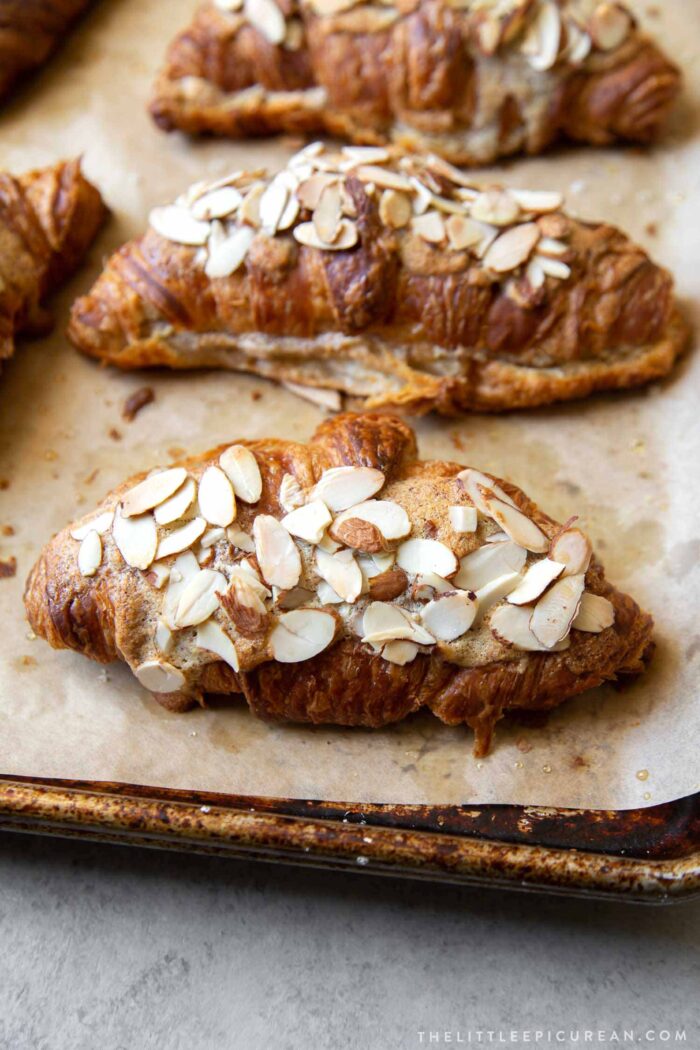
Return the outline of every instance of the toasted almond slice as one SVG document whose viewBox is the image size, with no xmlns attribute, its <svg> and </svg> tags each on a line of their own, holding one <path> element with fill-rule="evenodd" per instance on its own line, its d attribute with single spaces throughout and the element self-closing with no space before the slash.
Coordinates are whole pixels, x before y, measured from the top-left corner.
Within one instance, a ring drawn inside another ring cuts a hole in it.
<svg viewBox="0 0 700 1050">
<path fill-rule="evenodd" d="M 262 476 L 255 456 L 248 448 L 242 445 L 233 445 L 224 451 L 219 458 L 219 464 L 231 482 L 236 496 L 244 502 L 250 504 L 258 502 L 262 493 Z"/>
<path fill-rule="evenodd" d="M 424 573 L 416 575 L 411 591 L 411 599 L 415 601 L 427 601 L 432 599 L 436 595 L 445 593 L 454 590 L 455 584 L 434 573 Z"/>
<path fill-rule="evenodd" d="M 211 279 L 227 278 L 235 273 L 244 261 L 256 232 L 249 226 L 241 226 L 228 236 L 211 238 L 209 242 L 207 259 L 204 269 L 207 276 Z"/>
<path fill-rule="evenodd" d="M 319 544 L 327 527 L 332 521 L 332 516 L 326 505 L 320 500 L 314 500 L 288 513 L 280 522 L 288 532 L 312 544 Z"/>
<path fill-rule="evenodd" d="M 473 186 L 473 179 L 466 173 L 437 155 L 429 152 L 425 157 L 425 164 L 426 168 L 439 177 L 444 178 L 461 187 L 470 188 Z"/>
<path fill-rule="evenodd" d="M 214 0 L 215 5 L 222 10 L 227 11 L 238 11 L 243 5 L 243 0 Z"/>
<path fill-rule="evenodd" d="M 370 499 L 349 508 L 334 519 L 331 531 L 332 536 L 348 546 L 371 553 L 378 553 L 386 549 L 387 544 L 407 536 L 411 530 L 410 520 L 405 510 L 398 504 L 392 501 Z M 376 542 L 372 530 L 362 529 L 361 522 L 368 522 L 380 535 Z"/>
<path fill-rule="evenodd" d="M 547 257 L 536 253 L 534 259 L 539 265 L 545 274 L 553 277 L 557 279 L 565 280 L 569 278 L 571 274 L 571 270 L 570 266 L 560 260 Z"/>
<path fill-rule="evenodd" d="M 537 246 L 537 252 L 538 256 L 545 256 L 549 258 L 555 258 L 566 254 L 569 250 L 568 246 L 557 239 L 545 236 L 542 236 Z"/>
<path fill-rule="evenodd" d="M 419 180 L 415 176 L 411 176 L 409 181 L 413 192 L 412 203 L 412 210 L 415 215 L 423 215 L 432 204 L 433 196 L 432 192 Z"/>
<path fill-rule="evenodd" d="M 417 644 L 434 644 L 435 639 L 430 632 L 414 621 L 408 613 L 399 606 L 380 601 L 373 601 L 368 604 L 363 617 L 363 641 L 369 643 L 379 643 L 387 641 L 404 639 L 412 640 Z"/>
<path fill-rule="evenodd" d="M 70 530 L 70 534 L 73 539 L 81 541 L 86 537 L 89 532 L 94 531 L 99 535 L 103 535 L 111 529 L 114 518 L 114 510 L 108 510 L 91 519 L 87 523 Z"/>
<path fill-rule="evenodd" d="M 196 517 L 179 528 L 172 531 L 159 542 L 157 550 L 157 558 L 161 559 L 189 549 L 203 534 L 206 529 L 206 520 L 201 517 Z"/>
<path fill-rule="evenodd" d="M 295 609 L 312 601 L 315 596 L 314 592 L 299 586 L 286 591 L 278 591 L 276 603 L 279 608 L 285 610 L 290 610 Z M 324 600 L 323 604 L 328 604 Z"/>
<path fill-rule="evenodd" d="M 459 590 L 449 594 L 441 595 L 428 602 L 421 612 L 421 619 L 430 632 L 439 640 L 447 642 L 453 641 L 468 631 L 475 619 L 477 607 L 475 602 L 466 591 Z"/>
<path fill-rule="evenodd" d="M 509 540 L 502 543 L 485 544 L 461 559 L 459 571 L 454 578 L 454 585 L 465 590 L 475 592 L 493 580 L 509 573 L 520 573 L 526 563 L 527 553 L 524 548 Z"/>
<path fill-rule="evenodd" d="M 445 227 L 450 247 L 454 250 L 462 250 L 474 247 L 480 243 L 484 235 L 484 226 L 472 219 L 463 215 L 449 215 L 445 223 Z"/>
<path fill-rule="evenodd" d="M 543 286 L 545 282 L 545 273 L 540 263 L 534 258 L 529 261 L 525 271 L 525 275 L 528 282 L 533 290 L 537 290 Z"/>
<path fill-rule="evenodd" d="M 566 59 L 573 65 L 579 65 L 585 61 L 591 51 L 592 45 L 592 40 L 589 34 L 581 29 L 573 19 L 569 19 L 567 23 L 567 45 L 565 55 Z"/>
<path fill-rule="evenodd" d="M 498 641 L 524 651 L 550 651 L 535 636 L 530 629 L 529 623 L 531 614 L 530 610 L 512 605 L 503 605 L 493 611 L 490 617 L 489 626 L 493 635 Z M 568 647 L 568 639 L 554 646 L 555 652 Z"/>
<path fill-rule="evenodd" d="M 454 505 L 449 507 L 448 511 L 450 524 L 452 528 L 456 533 L 463 534 L 475 532 L 477 527 L 477 509 L 473 506 Z"/>
<path fill-rule="evenodd" d="M 175 627 L 180 628 L 198 625 L 210 617 L 218 608 L 220 601 L 219 595 L 226 592 L 228 585 L 226 578 L 221 572 L 206 568 L 200 570 L 187 583 L 180 596 L 174 619 Z"/>
<path fill-rule="evenodd" d="M 154 639 L 156 647 L 164 654 L 168 652 L 172 646 L 173 638 L 173 634 L 169 626 L 162 619 L 158 619 Z"/>
<path fill-rule="evenodd" d="M 162 503 L 176 492 L 186 479 L 187 473 L 184 468 L 176 467 L 153 474 L 129 490 L 122 499 L 121 506 L 122 517 L 126 518 L 139 515 L 157 506 Z"/>
<path fill-rule="evenodd" d="M 174 243 L 190 246 L 204 245 L 209 237 L 210 229 L 209 223 L 197 220 L 186 207 L 175 205 L 154 208 L 149 214 L 149 224 L 159 235 Z"/>
<path fill-rule="evenodd" d="M 296 220 L 299 214 L 300 208 L 299 202 L 296 196 L 296 191 L 299 184 L 299 180 L 293 172 L 286 170 L 282 170 L 275 178 L 288 188 L 288 197 L 287 202 L 277 224 L 277 231 L 283 231 L 289 229 Z"/>
<path fill-rule="evenodd" d="M 269 515 L 257 515 L 253 525 L 253 535 L 255 543 L 257 559 L 264 579 L 269 585 L 274 585 L 282 589 L 290 589 L 298 585 L 301 574 L 301 563 L 299 551 L 289 533 L 277 519 Z"/>
<path fill-rule="evenodd" d="M 317 586 L 316 596 L 320 604 L 324 605 L 343 604 L 344 599 L 324 580 L 320 580 Z"/>
<path fill-rule="evenodd" d="M 207 468 L 200 479 L 198 496 L 199 508 L 202 516 L 210 524 L 223 527 L 230 525 L 236 516 L 235 496 L 230 480 L 221 468 L 216 466 L 212 466 Z"/>
<path fill-rule="evenodd" d="M 435 573 L 440 576 L 448 578 L 458 570 L 458 562 L 453 552 L 445 544 L 433 539 L 414 538 L 406 541 L 400 545 L 397 551 L 397 564 L 407 572 L 413 574 Z"/>
<path fill-rule="evenodd" d="M 148 568 L 156 556 L 157 540 L 157 531 L 155 522 L 151 514 L 128 518 L 122 516 L 121 508 L 117 508 L 112 528 L 112 537 L 124 560 L 129 566 L 144 570 Z"/>
<path fill-rule="evenodd" d="M 506 189 L 491 189 L 480 193 L 471 205 L 470 214 L 473 219 L 498 227 L 504 227 L 509 226 L 516 222 L 520 214 L 520 207 L 515 197 Z"/>
<path fill-rule="evenodd" d="M 594 633 L 599 633 L 612 625 L 615 620 L 615 608 L 608 599 L 585 591 L 581 598 L 579 610 L 571 625 L 575 629 L 585 632 Z"/>
<path fill-rule="evenodd" d="M 383 572 L 386 571 L 394 566 L 396 560 L 396 556 L 395 552 L 388 552 L 384 553 L 372 553 L 372 559 L 379 572 Z"/>
<path fill-rule="evenodd" d="M 150 567 L 147 578 L 152 585 L 157 589 L 162 589 L 168 581 L 171 573 L 171 569 L 169 565 L 165 563 L 160 563 L 154 562 Z"/>
<path fill-rule="evenodd" d="M 386 189 L 382 194 L 379 204 L 379 217 L 384 224 L 395 229 L 403 228 L 411 221 L 412 209 L 411 199 L 406 193 L 391 189 Z"/>
<path fill-rule="evenodd" d="M 585 574 L 589 567 L 592 555 L 592 546 L 587 536 L 579 528 L 569 528 L 559 534 L 553 541 L 550 548 L 549 558 L 564 565 L 563 576 Z"/>
<path fill-rule="evenodd" d="M 206 193 L 197 199 L 191 207 L 192 214 L 198 221 L 209 221 L 228 217 L 238 209 L 244 197 L 234 186 L 225 186 Z"/>
<path fill-rule="evenodd" d="M 268 627 L 269 615 L 265 602 L 265 592 L 259 589 L 254 578 L 243 572 L 232 573 L 229 589 L 219 597 L 221 606 L 238 633 L 246 637 L 255 638 Z"/>
<path fill-rule="evenodd" d="M 477 608 L 476 622 L 481 623 L 485 614 L 491 607 L 511 593 L 521 582 L 522 576 L 518 573 L 506 573 L 501 576 L 491 580 L 475 592 Z"/>
<path fill-rule="evenodd" d="M 291 156 L 288 162 L 288 168 L 294 168 L 303 167 L 312 162 L 323 153 L 326 147 L 322 141 L 318 140 L 308 144 Z"/>
<path fill-rule="evenodd" d="M 300 485 L 296 478 L 291 474 L 286 473 L 283 477 L 280 486 L 278 497 L 279 502 L 283 509 L 288 513 L 304 505 L 305 499 L 304 494 Z"/>
<path fill-rule="evenodd" d="M 497 530 L 485 537 L 485 543 L 487 544 L 505 542 L 512 542 L 507 534 L 503 531 Z"/>
<path fill-rule="evenodd" d="M 549 539 L 535 523 L 517 508 L 494 496 L 487 496 L 486 501 L 487 511 L 516 544 L 535 553 L 543 553 L 549 549 Z"/>
<path fill-rule="evenodd" d="M 234 547 L 247 553 L 254 553 L 255 547 L 252 537 L 245 532 L 237 528 L 229 527 L 226 532 L 227 537 L 229 541 Z"/>
<path fill-rule="evenodd" d="M 306 385 L 288 381 L 283 381 L 282 385 L 296 395 L 312 403 L 325 410 L 336 412 L 342 408 L 342 400 L 341 393 L 337 390 Z"/>
<path fill-rule="evenodd" d="M 397 640 L 388 642 L 383 646 L 381 654 L 384 659 L 391 663 L 401 666 L 406 665 L 414 660 L 419 651 L 419 647 L 414 642 L 403 640 Z"/>
<path fill-rule="evenodd" d="M 202 548 L 207 549 L 213 546 L 221 540 L 226 538 L 227 534 L 225 528 L 219 526 L 208 529 L 201 538 L 200 544 Z"/>
<path fill-rule="evenodd" d="M 293 663 L 302 662 L 314 657 L 327 648 L 333 641 L 336 629 L 336 621 L 333 615 L 318 609 L 298 609 L 280 614 L 279 619 L 270 636 L 270 643 L 274 659 L 282 663 Z"/>
<path fill-rule="evenodd" d="M 352 551 L 344 550 L 332 555 L 317 549 L 316 556 L 316 565 L 318 573 L 340 597 L 342 601 L 353 603 L 357 600 L 363 588 L 362 572 L 353 555 Z"/>
<path fill-rule="evenodd" d="M 189 582 L 200 570 L 197 560 L 191 551 L 186 551 L 175 559 L 170 567 L 170 575 L 162 609 L 162 617 L 164 621 L 171 629 L 175 629 L 175 616 L 181 595 Z"/>
<path fill-rule="evenodd" d="M 571 626 L 578 613 L 585 584 L 584 574 L 563 577 L 556 581 L 538 602 L 530 618 L 530 627 L 533 633 L 546 648 L 550 649 L 568 635 Z"/>
<path fill-rule="evenodd" d="M 564 566 L 548 558 L 544 558 L 533 563 L 528 569 L 524 576 L 520 585 L 508 595 L 508 602 L 515 605 L 524 605 L 529 604 L 537 600 L 551 583 L 562 574 Z"/>
<path fill-rule="evenodd" d="M 247 224 L 257 230 L 261 226 L 260 213 L 260 205 L 262 197 L 266 189 L 266 183 L 260 182 L 253 185 L 246 194 L 239 208 L 237 215 L 238 220 Z"/>
<path fill-rule="evenodd" d="M 540 0 L 523 40 L 522 51 L 528 56 L 528 60 L 533 69 L 540 71 L 546 71 L 553 67 L 557 60 L 561 39 L 561 20 L 559 8 L 555 0 Z"/>
<path fill-rule="evenodd" d="M 375 165 L 361 165 L 352 172 L 364 183 L 371 183 L 383 189 L 392 189 L 409 193 L 412 189 L 411 180 L 406 176 L 388 169 Z"/>
<path fill-rule="evenodd" d="M 311 492 L 311 499 L 321 499 L 333 513 L 338 513 L 367 500 L 374 495 L 383 487 L 385 480 L 383 472 L 375 468 L 356 466 L 343 466 L 325 470 Z"/>
<path fill-rule="evenodd" d="M 336 553 L 340 549 L 341 545 L 335 541 L 326 533 L 321 539 L 317 545 L 321 549 L 330 554 Z"/>
<path fill-rule="evenodd" d="M 278 178 L 273 178 L 263 193 L 260 202 L 260 222 L 263 230 L 270 235 L 275 234 L 289 197 L 289 188 Z"/>
<path fill-rule="evenodd" d="M 286 24 L 284 14 L 273 0 L 244 0 L 243 8 L 244 14 L 249 23 L 263 35 L 271 44 L 278 45 L 283 43 L 286 32 Z"/>
<path fill-rule="evenodd" d="M 81 543 L 78 554 L 78 566 L 80 571 L 83 576 L 88 577 L 95 575 L 102 561 L 102 542 L 100 536 L 96 531 L 92 530 L 86 534 Z"/>
<path fill-rule="evenodd" d="M 392 158 L 386 147 L 360 146 L 351 145 L 342 147 L 342 154 L 350 160 L 353 166 L 357 164 L 373 165 L 386 163 Z"/>
<path fill-rule="evenodd" d="M 240 579 L 252 587 L 260 599 L 264 601 L 272 597 L 272 592 L 263 582 L 254 566 L 251 563 L 249 559 L 245 559 L 234 566 L 230 573 L 230 584 L 233 585 L 236 580 Z"/>
<path fill-rule="evenodd" d="M 408 584 L 408 578 L 405 572 L 398 568 L 392 568 L 383 572 L 372 575 L 369 579 L 369 594 L 372 600 L 385 601 L 392 601 L 404 593 Z"/>
<path fill-rule="evenodd" d="M 312 219 L 316 232 L 320 240 L 327 244 L 332 244 L 340 233 L 342 216 L 340 187 L 336 181 L 324 188 L 321 194 L 318 205 L 314 211 Z"/>
<path fill-rule="evenodd" d="M 196 484 L 192 478 L 187 478 L 181 487 L 169 498 L 155 508 L 154 513 L 154 518 L 159 525 L 166 525 L 181 519 L 193 503 L 197 493 Z"/>
<path fill-rule="evenodd" d="M 446 237 L 445 223 L 441 214 L 435 210 L 429 210 L 423 214 L 414 216 L 411 222 L 412 230 L 425 241 L 436 244 L 442 243 Z"/>
<path fill-rule="evenodd" d="M 619 4 L 603 2 L 597 6 L 588 22 L 588 29 L 593 42 L 600 50 L 609 51 L 619 47 L 627 37 L 632 27 L 632 18 Z"/>
<path fill-rule="evenodd" d="M 230 666 L 234 672 L 239 672 L 239 659 L 234 642 L 222 628 L 214 620 L 210 619 L 198 626 L 195 637 L 195 643 L 196 647 L 212 653 L 217 656 Z"/>
<path fill-rule="evenodd" d="M 521 189 L 512 188 L 509 192 L 523 211 L 534 214 L 543 214 L 555 211 L 561 208 L 564 202 L 563 194 L 553 191 L 548 191 Z"/>
<path fill-rule="evenodd" d="M 466 468 L 457 475 L 456 480 L 467 493 L 478 510 L 484 513 L 488 513 L 486 501 L 483 489 L 487 489 L 494 493 L 499 499 L 514 506 L 515 504 L 511 497 L 498 485 L 492 477 L 472 468 Z"/>
<path fill-rule="evenodd" d="M 178 691 L 183 688 L 186 680 L 184 674 L 177 668 L 168 662 L 154 659 L 143 662 L 135 671 L 135 675 L 141 684 L 152 693 L 164 694 Z"/>
<path fill-rule="evenodd" d="M 348 219 L 341 219 L 339 231 L 332 244 L 322 241 L 318 236 L 313 222 L 302 223 L 294 228 L 293 235 L 298 242 L 309 247 L 325 250 L 347 250 L 355 246 L 358 241 L 358 233 L 356 224 Z"/>
<path fill-rule="evenodd" d="M 496 273 L 510 272 L 526 262 L 536 245 L 540 237 L 540 230 L 536 223 L 525 223 L 511 228 L 495 239 L 484 256 L 484 266 Z"/>
<path fill-rule="evenodd" d="M 309 211 L 314 211 L 318 205 L 323 191 L 329 186 L 337 184 L 339 177 L 335 174 L 323 172 L 317 172 L 303 180 L 299 185 L 296 191 L 296 197 L 300 204 Z"/>
</svg>

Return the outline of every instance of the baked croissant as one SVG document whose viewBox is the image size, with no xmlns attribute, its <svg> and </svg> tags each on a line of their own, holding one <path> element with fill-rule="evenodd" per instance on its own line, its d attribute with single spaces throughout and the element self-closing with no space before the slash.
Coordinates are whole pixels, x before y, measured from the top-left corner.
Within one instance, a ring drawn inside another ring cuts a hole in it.
<svg viewBox="0 0 700 1050">
<path fill-rule="evenodd" d="M 45 297 L 70 276 L 79 264 L 105 217 L 106 210 L 99 193 L 82 175 L 78 159 L 16 177 L 0 172 L 0 361 L 11 356 L 14 350 L 14 338 L 17 333 L 43 333 L 51 327 L 51 318 L 43 304 Z"/>
<path fill-rule="evenodd" d="M 476 755 L 488 752 L 496 722 L 510 710 L 548 709 L 593 686 L 641 670 L 650 646 L 652 619 L 607 582 L 585 535 L 573 523 L 556 524 L 512 484 L 454 463 L 418 461 L 413 431 L 392 416 L 344 414 L 323 423 L 307 446 L 279 440 L 246 441 L 218 448 L 174 466 L 132 478 L 109 495 L 94 512 L 58 534 L 46 545 L 27 582 L 25 601 L 31 628 L 56 648 L 71 648 L 103 663 L 122 658 L 162 705 L 177 712 L 205 702 L 206 693 L 243 694 L 253 713 L 266 719 L 381 727 L 425 706 L 446 724 L 473 727 Z"/>
<path fill-rule="evenodd" d="M 0 97 L 6 95 L 21 76 L 43 64 L 60 43 L 75 19 L 87 8 L 91 0 L 2 0 L 0 7 Z"/>
<path fill-rule="evenodd" d="M 471 177 L 434 156 L 396 155 L 381 147 L 346 147 L 332 154 L 316 143 L 303 149 L 271 180 L 261 172 L 238 172 L 213 184 L 197 184 L 173 205 L 153 210 L 147 234 L 114 254 L 89 294 L 75 303 L 68 334 L 81 351 L 125 369 L 158 365 L 176 368 L 225 367 L 365 398 L 364 408 L 399 406 L 411 411 L 499 410 L 534 406 L 643 383 L 668 373 L 685 342 L 685 329 L 674 305 L 672 277 L 613 226 L 576 221 L 562 212 L 559 193 L 479 187 Z"/>
<path fill-rule="evenodd" d="M 162 128 L 240 137 L 283 132 L 331 133 L 361 144 L 393 143 L 412 150 L 432 150 L 454 163 L 477 166 L 517 152 L 538 153 L 560 138 L 601 145 L 620 140 L 648 142 L 657 135 L 680 88 L 680 72 L 638 27 L 633 16 L 622 4 L 584 0 L 392 0 L 217 0 L 200 5 L 192 24 L 174 40 L 155 90 L 150 112 Z"/>
</svg>

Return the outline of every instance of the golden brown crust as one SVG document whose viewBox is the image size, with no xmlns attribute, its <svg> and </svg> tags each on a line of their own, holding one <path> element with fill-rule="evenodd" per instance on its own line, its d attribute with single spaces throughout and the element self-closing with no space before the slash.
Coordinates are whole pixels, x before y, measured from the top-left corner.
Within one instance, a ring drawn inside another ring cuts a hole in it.
<svg viewBox="0 0 700 1050">
<path fill-rule="evenodd" d="M 636 26 L 610 50 L 593 50 L 583 61 L 573 62 L 563 50 L 555 66 L 537 71 L 519 49 L 537 4 L 523 1 L 520 13 L 501 22 L 495 55 L 485 39 L 483 22 L 489 15 L 432 0 L 399 3 L 394 7 L 359 4 L 323 17 L 314 11 L 314 0 L 278 4 L 294 25 L 294 44 L 275 45 L 239 12 L 224 12 L 209 1 L 200 6 L 192 23 L 172 42 L 150 106 L 153 117 L 162 128 L 239 137 L 284 132 L 328 133 L 360 143 L 395 143 L 411 150 L 432 150 L 459 164 L 483 164 L 516 152 L 539 153 L 560 137 L 599 145 L 621 140 L 648 142 L 657 136 L 680 89 L 680 72 Z"/>
<path fill-rule="evenodd" d="M 543 653 L 517 651 L 497 643 L 486 626 L 471 640 L 472 652 L 468 660 L 449 646 L 436 647 L 402 667 L 388 662 L 360 640 L 356 627 L 341 630 L 332 646 L 306 662 L 283 664 L 272 659 L 262 636 L 252 642 L 236 635 L 242 662 L 239 674 L 214 657 L 196 664 L 189 650 L 178 649 L 178 659 L 187 679 L 182 689 L 156 698 L 171 710 L 183 710 L 203 700 L 207 692 L 244 694 L 254 714 L 270 719 L 379 727 L 426 706 L 447 725 L 467 724 L 475 730 L 477 754 L 488 751 L 495 723 L 508 711 L 547 709 L 597 684 L 640 671 L 651 644 L 652 619 L 606 581 L 601 566 L 594 561 L 586 574 L 586 590 L 607 598 L 615 609 L 615 623 L 596 635 L 573 630 L 567 650 Z M 83 577 L 77 566 L 77 543 L 66 528 L 45 547 L 27 582 L 25 601 L 31 627 L 55 648 L 71 648 L 103 663 L 120 657 L 136 669 L 152 650 L 152 638 L 160 599 L 147 572 L 127 567 L 115 547 L 107 545 L 104 562 L 95 576 Z M 446 505 L 453 497 L 458 464 L 417 461 L 414 435 L 405 423 L 391 417 L 343 415 L 323 423 L 308 446 L 278 441 L 244 443 L 255 455 L 263 476 L 262 498 L 254 507 L 240 505 L 236 526 L 248 531 L 256 514 L 282 515 L 278 497 L 282 475 L 291 472 L 307 491 L 330 466 L 375 466 L 387 475 L 387 497 L 396 499 L 409 509 L 415 535 L 445 537 Z M 522 511 L 552 539 L 561 527 L 536 507 L 518 488 L 506 482 L 498 482 Z M 218 458 L 221 448 L 183 463 L 195 477 Z M 140 474 L 108 496 L 99 511 L 115 507 Z M 461 539 L 463 553 L 478 540 Z"/>
<path fill-rule="evenodd" d="M 16 82 L 25 74 L 43 64 L 61 42 L 74 20 L 88 7 L 90 0 L 19 0 L 3 0 L 0 12 L 0 98 L 9 92 Z"/>
<path fill-rule="evenodd" d="M 106 209 L 98 191 L 82 176 L 79 159 L 16 177 L 0 173 L 0 359 L 10 357 L 14 350 L 14 338 L 17 333 L 46 331 L 53 323 L 44 308 L 44 299 L 76 269 L 106 216 Z"/>
</svg>

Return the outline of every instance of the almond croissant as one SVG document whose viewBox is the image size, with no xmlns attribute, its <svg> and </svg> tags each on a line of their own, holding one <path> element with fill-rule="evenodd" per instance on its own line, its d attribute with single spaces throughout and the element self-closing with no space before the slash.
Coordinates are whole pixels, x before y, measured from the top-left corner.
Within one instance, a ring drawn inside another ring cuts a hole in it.
<svg viewBox="0 0 700 1050">
<path fill-rule="evenodd" d="M 173 41 L 150 110 L 161 128 L 240 137 L 282 132 L 330 133 L 363 144 L 395 143 L 409 149 L 432 150 L 455 163 L 477 165 L 517 152 L 538 153 L 560 137 L 599 145 L 621 140 L 648 142 L 657 135 L 680 88 L 680 72 L 638 27 L 631 13 L 622 4 L 581 0 L 400 0 L 376 4 L 366 0 L 217 0 L 200 5 L 192 24 Z"/>
<path fill-rule="evenodd" d="M 381 727 L 426 706 L 444 723 L 474 728 L 476 754 L 488 752 L 496 722 L 510 710 L 546 709 L 603 682 L 641 670 L 651 645 L 652 619 L 606 581 L 586 536 L 571 521 L 559 526 L 512 484 L 452 463 L 418 461 L 413 432 L 397 417 L 345 414 L 324 423 L 307 446 L 279 440 L 241 442 L 125 482 L 93 512 L 49 541 L 30 575 L 24 599 L 32 628 L 55 648 L 71 648 L 103 663 L 122 658 L 162 705 L 177 712 L 205 702 L 206 693 L 243 694 L 253 713 L 266 719 Z"/>
<path fill-rule="evenodd" d="M 172 206 L 154 209 L 147 234 L 114 254 L 90 293 L 74 305 L 69 333 L 79 350 L 125 369 L 161 365 L 174 368 L 225 367 L 365 398 L 365 408 L 401 406 L 411 411 L 502 410 L 582 397 L 596 390 L 630 387 L 666 374 L 684 345 L 685 331 L 674 305 L 672 277 L 615 227 L 577 221 L 562 213 L 559 193 L 479 187 L 472 178 L 434 156 L 396 155 L 380 147 L 348 147 L 331 154 L 317 142 L 301 151 L 271 180 L 261 172 L 238 172 L 213 184 L 196 184 Z"/>
<path fill-rule="evenodd" d="M 0 361 L 11 356 L 14 350 L 14 338 L 17 333 L 42 333 L 51 327 L 51 318 L 43 305 L 44 298 L 71 275 L 81 261 L 107 213 L 99 192 L 82 176 L 79 160 L 74 160 L 16 177 L 0 173 Z"/>
<path fill-rule="evenodd" d="M 21 76 L 43 64 L 60 43 L 75 19 L 87 8 L 91 0 L 2 0 L 0 7 L 0 97 L 7 94 Z"/>
</svg>

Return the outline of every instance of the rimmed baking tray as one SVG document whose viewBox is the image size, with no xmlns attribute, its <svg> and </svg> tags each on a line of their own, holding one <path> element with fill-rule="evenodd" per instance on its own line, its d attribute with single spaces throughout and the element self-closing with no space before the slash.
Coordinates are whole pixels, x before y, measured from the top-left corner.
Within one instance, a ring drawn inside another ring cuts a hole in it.
<svg viewBox="0 0 700 1050">
<path fill-rule="evenodd" d="M 679 902 L 700 895 L 700 793 L 654 807 L 621 811 L 570 810 L 512 806 L 444 806 L 346 805 L 334 802 L 265 798 L 182 791 L 125 784 L 0 777 L 0 829 L 277 862 L 488 887 L 590 896 L 657 904 Z"/>
</svg>

